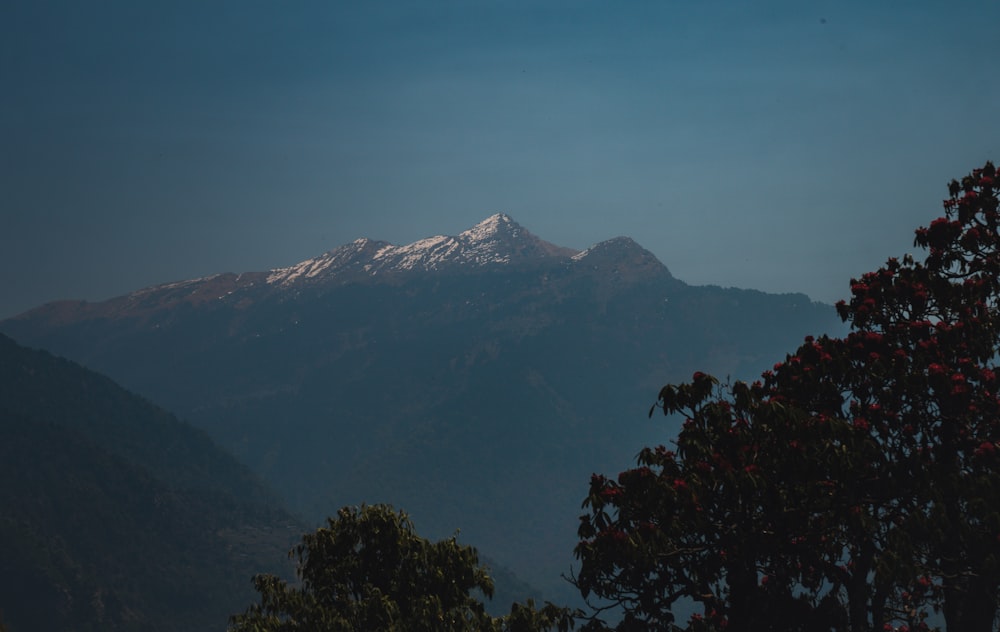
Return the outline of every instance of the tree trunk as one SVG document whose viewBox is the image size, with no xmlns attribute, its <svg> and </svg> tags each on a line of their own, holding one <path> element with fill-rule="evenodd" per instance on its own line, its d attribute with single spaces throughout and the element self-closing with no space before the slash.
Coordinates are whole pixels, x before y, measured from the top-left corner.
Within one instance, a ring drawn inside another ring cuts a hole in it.
<svg viewBox="0 0 1000 632">
<path fill-rule="evenodd" d="M 992 632 L 998 609 L 997 592 L 999 587 L 977 576 L 946 582 L 944 612 L 948 632 Z"/>
</svg>

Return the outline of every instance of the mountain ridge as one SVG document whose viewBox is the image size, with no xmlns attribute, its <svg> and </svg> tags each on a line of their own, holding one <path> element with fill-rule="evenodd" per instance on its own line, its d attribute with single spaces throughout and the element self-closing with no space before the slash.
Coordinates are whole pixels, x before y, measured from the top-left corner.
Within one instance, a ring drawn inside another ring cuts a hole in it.
<svg viewBox="0 0 1000 632">
<path fill-rule="evenodd" d="M 571 248 L 564 248 L 538 238 L 505 213 L 496 213 L 456 236 L 438 235 L 423 238 L 406 245 L 398 246 L 385 241 L 377 241 L 364 237 L 315 257 L 285 268 L 276 268 L 269 272 L 267 282 L 285 285 L 300 281 L 327 277 L 346 270 L 372 275 L 416 271 L 437 271 L 465 267 L 486 267 L 502 265 L 522 265 L 555 259 L 568 259 L 580 252 Z"/>
<path fill-rule="evenodd" d="M 678 283 L 664 264 L 630 237 L 620 236 L 599 242 L 584 250 L 559 246 L 539 238 L 504 213 L 495 213 L 456 236 L 437 235 L 399 246 L 380 240 L 363 237 L 293 265 L 264 271 L 226 272 L 152 285 L 101 301 L 73 300 L 52 301 L 11 317 L 8 321 L 40 318 L 54 325 L 83 316 L 94 318 L 148 317 L 183 305 L 201 307 L 214 302 L 225 302 L 244 310 L 267 296 L 346 283 L 401 282 L 420 274 L 472 274 L 516 268 L 548 268 L 558 273 L 586 271 L 604 273 L 603 267 L 612 266 L 618 276 L 617 282 L 632 282 L 642 278 L 657 278 Z"/>
<path fill-rule="evenodd" d="M 342 271 L 350 270 L 371 275 L 417 271 L 439 271 L 457 267 L 487 267 L 499 265 L 522 265 L 546 260 L 571 258 L 579 252 L 573 249 L 561 247 L 538 238 L 506 214 L 497 212 L 456 236 L 438 235 L 421 239 L 406 245 L 394 245 L 388 242 L 361 238 L 320 255 L 289 267 L 273 269 L 268 274 L 267 283 L 286 285 L 313 279 L 323 279 Z"/>
</svg>

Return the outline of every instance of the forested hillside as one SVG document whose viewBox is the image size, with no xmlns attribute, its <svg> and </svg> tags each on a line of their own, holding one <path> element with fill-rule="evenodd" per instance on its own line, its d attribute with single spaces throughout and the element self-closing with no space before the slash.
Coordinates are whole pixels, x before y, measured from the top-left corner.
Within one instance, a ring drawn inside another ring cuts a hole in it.
<svg viewBox="0 0 1000 632">
<path fill-rule="evenodd" d="M 47 353 L 25 349 L 0 335 L 0 533 L 0 618 L 12 632 L 40 630 L 220 630 L 252 593 L 250 576 L 265 569 L 287 575 L 284 553 L 304 529 L 245 468 L 217 447 L 207 436 L 105 378 Z"/>
</svg>

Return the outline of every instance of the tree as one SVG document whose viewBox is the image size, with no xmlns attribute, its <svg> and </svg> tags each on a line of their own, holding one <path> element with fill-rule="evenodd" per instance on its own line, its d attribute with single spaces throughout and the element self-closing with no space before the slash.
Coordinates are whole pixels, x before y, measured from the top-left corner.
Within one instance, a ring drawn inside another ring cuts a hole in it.
<svg viewBox="0 0 1000 632">
<path fill-rule="evenodd" d="M 942 608 L 949 629 L 992 631 L 997 612 L 1000 583 L 1000 487 L 996 486 L 1000 469 L 1000 384 L 996 376 L 1000 336 L 1000 227 L 994 164 L 990 163 L 950 185 L 944 216 L 917 230 L 915 244 L 928 251 L 923 262 L 890 259 L 884 267 L 851 283 L 852 299 L 838 304 L 839 312 L 856 333 L 853 353 L 867 354 L 874 369 L 845 371 L 839 380 L 851 396 L 849 413 L 869 421 L 872 435 L 890 459 L 885 475 L 896 475 L 893 485 L 912 508 L 907 514 L 915 567 L 934 579 L 938 590 L 930 603 Z M 776 375 L 772 382 L 780 387 L 783 378 Z"/>
<path fill-rule="evenodd" d="M 341 508 L 336 519 L 329 519 L 327 526 L 307 535 L 289 554 L 297 560 L 298 586 L 293 586 L 272 575 L 257 575 L 253 582 L 262 599 L 243 614 L 232 617 L 230 632 L 335 632 L 339 631 L 434 632 L 494 631 L 527 632 L 552 629 L 567 630 L 573 627 L 571 612 L 549 604 L 537 611 L 532 602 L 513 605 L 510 616 L 497 618 L 488 615 L 475 591 L 491 598 L 494 586 L 484 567 L 479 566 L 475 548 L 459 545 L 454 537 L 434 543 L 417 536 L 408 516 L 385 505 Z"/>
<path fill-rule="evenodd" d="M 622 473 L 616 482 L 596 476 L 585 504 L 591 512 L 581 518 L 577 584 L 583 592 L 617 603 L 626 614 L 618 629 L 640 624 L 672 624 L 675 605 L 685 598 L 703 606 L 687 628 L 876 630 L 925 628 L 928 611 L 941 609 L 950 630 L 992 630 L 1000 587 L 1000 382 L 996 378 L 1000 324 L 1000 237 L 994 166 L 989 163 L 950 187 L 943 217 L 916 231 L 916 244 L 929 252 L 922 263 L 907 256 L 851 282 L 852 298 L 836 307 L 852 330 L 845 338 L 811 338 L 754 384 L 721 388 L 713 378 L 697 373 L 690 384 L 663 387 L 658 402 L 664 413 L 681 413 L 686 419 L 673 452 L 662 447 L 640 453 L 639 467 Z"/>
<path fill-rule="evenodd" d="M 582 566 L 574 580 L 586 599 L 595 597 L 606 602 L 596 610 L 615 608 L 624 613 L 617 630 L 678 629 L 674 610 L 687 600 L 701 608 L 686 624 L 686 630 L 844 630 L 847 616 L 842 607 L 840 586 L 844 584 L 841 523 L 829 520 L 828 515 L 848 514 L 856 499 L 837 493 L 839 488 L 858 490 L 865 472 L 854 469 L 844 454 L 863 455 L 871 450 L 843 419 L 815 420 L 778 401 L 758 398 L 747 384 L 738 383 L 722 389 L 713 377 L 697 372 L 691 383 L 664 387 L 659 400 L 665 411 L 681 413 L 686 418 L 672 451 L 663 446 L 642 450 L 637 468 L 620 473 L 615 481 L 595 474 L 585 504 L 591 512 L 581 517 L 580 542 L 575 550 Z M 601 630 L 604 626 L 595 619 L 590 627 Z"/>
</svg>

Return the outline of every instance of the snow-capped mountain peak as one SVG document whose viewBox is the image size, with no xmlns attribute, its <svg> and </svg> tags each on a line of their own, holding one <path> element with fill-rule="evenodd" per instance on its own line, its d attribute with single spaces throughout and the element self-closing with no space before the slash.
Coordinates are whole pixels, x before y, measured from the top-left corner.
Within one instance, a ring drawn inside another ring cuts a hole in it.
<svg viewBox="0 0 1000 632">
<path fill-rule="evenodd" d="M 568 259 L 578 251 L 560 247 L 537 238 L 506 214 L 496 213 L 456 236 L 438 235 L 400 246 L 362 238 L 321 255 L 289 267 L 272 270 L 267 277 L 268 283 L 284 285 L 321 279 L 347 272 L 375 275 L 396 272 L 441 270 L 458 266 L 478 268 L 495 265 L 506 265 L 556 257 Z"/>
<path fill-rule="evenodd" d="M 461 233 L 458 237 L 461 240 L 468 242 L 480 242 L 494 239 L 500 235 L 508 235 L 513 238 L 517 238 L 522 229 L 520 225 L 507 215 L 503 213 L 497 213 L 480 222 L 471 228 Z"/>
</svg>

